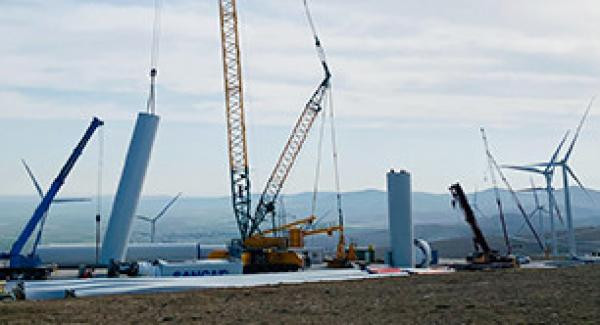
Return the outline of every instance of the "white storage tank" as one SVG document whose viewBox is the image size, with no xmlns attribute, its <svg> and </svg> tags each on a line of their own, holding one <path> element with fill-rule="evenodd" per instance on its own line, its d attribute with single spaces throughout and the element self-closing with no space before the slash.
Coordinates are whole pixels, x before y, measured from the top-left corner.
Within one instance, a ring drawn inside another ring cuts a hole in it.
<svg viewBox="0 0 600 325">
<path fill-rule="evenodd" d="M 103 242 L 103 245 L 101 262 L 106 265 L 112 260 L 119 262 L 125 261 L 127 246 L 131 233 L 131 228 L 142 190 L 144 180 L 150 157 L 158 125 L 159 119 L 158 115 L 140 112 L 137 119 L 127 154 L 121 177 L 113 204 L 110 218 Z"/>
<path fill-rule="evenodd" d="M 415 267 L 415 262 L 414 241 L 411 203 L 412 199 L 411 184 L 411 177 L 409 173 L 403 170 L 396 172 L 392 169 L 387 175 L 388 211 L 390 241 L 391 251 L 389 265 L 396 267 Z"/>
</svg>

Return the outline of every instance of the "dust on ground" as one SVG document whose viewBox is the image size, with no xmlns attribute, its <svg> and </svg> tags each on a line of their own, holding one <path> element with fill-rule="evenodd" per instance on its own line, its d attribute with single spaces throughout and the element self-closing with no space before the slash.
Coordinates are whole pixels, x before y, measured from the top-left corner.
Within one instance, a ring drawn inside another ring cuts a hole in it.
<svg viewBox="0 0 600 325">
<path fill-rule="evenodd" d="M 217 289 L 183 292 L 79 298 L 44 302 L 22 301 L 0 303 L 0 323 L 127 323 L 160 322 L 217 324 L 238 323 L 312 323 L 327 324 L 404 323 L 409 324 L 428 323 L 596 323 L 600 317 L 600 266 L 584 266 L 575 268 L 551 269 L 525 269 L 454 273 L 446 275 L 426 275 L 398 278 L 279 286 L 244 289 Z"/>
</svg>

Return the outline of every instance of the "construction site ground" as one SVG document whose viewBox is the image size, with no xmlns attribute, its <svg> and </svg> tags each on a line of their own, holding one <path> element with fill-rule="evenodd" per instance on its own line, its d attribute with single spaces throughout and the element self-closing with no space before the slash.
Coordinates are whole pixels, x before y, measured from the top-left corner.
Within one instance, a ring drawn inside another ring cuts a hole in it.
<svg viewBox="0 0 600 325">
<path fill-rule="evenodd" d="M 600 266 L 582 266 L 556 269 L 528 269 L 464 272 L 442 275 L 429 275 L 356 281 L 290 285 L 244 289 L 220 289 L 184 292 L 78 298 L 49 301 L 5 301 L 0 303 L 0 323 L 140 323 L 144 322 L 205 323 L 323 323 L 327 324 L 398 323 L 414 324 L 423 323 L 597 323 L 600 318 Z"/>
</svg>

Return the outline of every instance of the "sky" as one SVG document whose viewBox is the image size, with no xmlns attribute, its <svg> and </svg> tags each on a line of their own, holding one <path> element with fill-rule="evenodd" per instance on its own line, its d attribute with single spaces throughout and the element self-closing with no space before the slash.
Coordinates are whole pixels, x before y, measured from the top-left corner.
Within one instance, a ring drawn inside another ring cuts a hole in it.
<svg viewBox="0 0 600 325">
<path fill-rule="evenodd" d="M 486 127 L 493 154 L 500 163 L 526 164 L 547 160 L 565 132 L 575 128 L 591 97 L 600 92 L 600 5 L 595 1 L 402 1 L 314 0 L 309 2 L 332 72 L 332 87 L 342 191 L 385 188 L 385 173 L 392 168 L 411 171 L 415 190 L 445 194 L 450 183 L 460 181 L 469 189 L 490 187 L 484 180 L 486 165 L 479 127 Z M 152 34 L 153 2 L 148 0 L 107 1 L 65 0 L 0 0 L 0 179 L 0 195 L 33 195 L 33 189 L 19 161 L 26 158 L 43 185 L 48 187 L 94 115 L 107 122 L 101 134 L 95 135 L 62 189 L 63 195 L 93 195 L 97 192 L 99 139 L 103 139 L 102 193 L 115 193 L 137 112 L 144 110 L 149 88 L 148 75 Z M 189 196 L 228 196 L 229 184 L 218 10 L 218 1 L 163 0 L 160 44 L 157 107 L 161 120 L 144 188 L 144 195 L 170 195 L 180 191 Z M 300 0 L 242 0 L 238 2 L 252 192 L 260 192 L 304 104 L 323 76 Z M 598 150 L 600 107 L 593 107 L 571 158 L 571 166 L 586 186 L 600 189 Z M 318 120 L 284 188 L 286 194 L 313 190 L 320 124 Z M 319 186 L 322 190 L 334 190 L 331 147 L 327 131 L 323 141 L 323 164 Z M 506 172 L 515 188 L 529 184 L 528 175 Z M 554 185 L 561 187 L 558 176 Z"/>
</svg>

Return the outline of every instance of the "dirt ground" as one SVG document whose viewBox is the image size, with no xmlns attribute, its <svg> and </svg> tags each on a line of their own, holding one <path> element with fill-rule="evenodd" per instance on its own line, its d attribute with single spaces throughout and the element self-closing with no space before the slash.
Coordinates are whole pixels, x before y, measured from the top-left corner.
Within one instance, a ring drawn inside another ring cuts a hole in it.
<svg viewBox="0 0 600 325">
<path fill-rule="evenodd" d="M 549 270 L 533 270 L 529 269 L 497 271 L 465 272 L 446 275 L 427 275 L 373 280 L 280 286 L 248 289 L 220 289 L 188 292 L 84 298 L 39 302 L 21 301 L 0 303 L 0 323 L 140 323 L 144 322 L 205 323 L 252 323 L 263 324 L 278 323 L 370 324 L 385 323 L 399 324 L 436 323 L 442 324 L 463 323 L 596 323 L 600 320 L 600 266 L 584 266 L 584 267 Z"/>
</svg>

